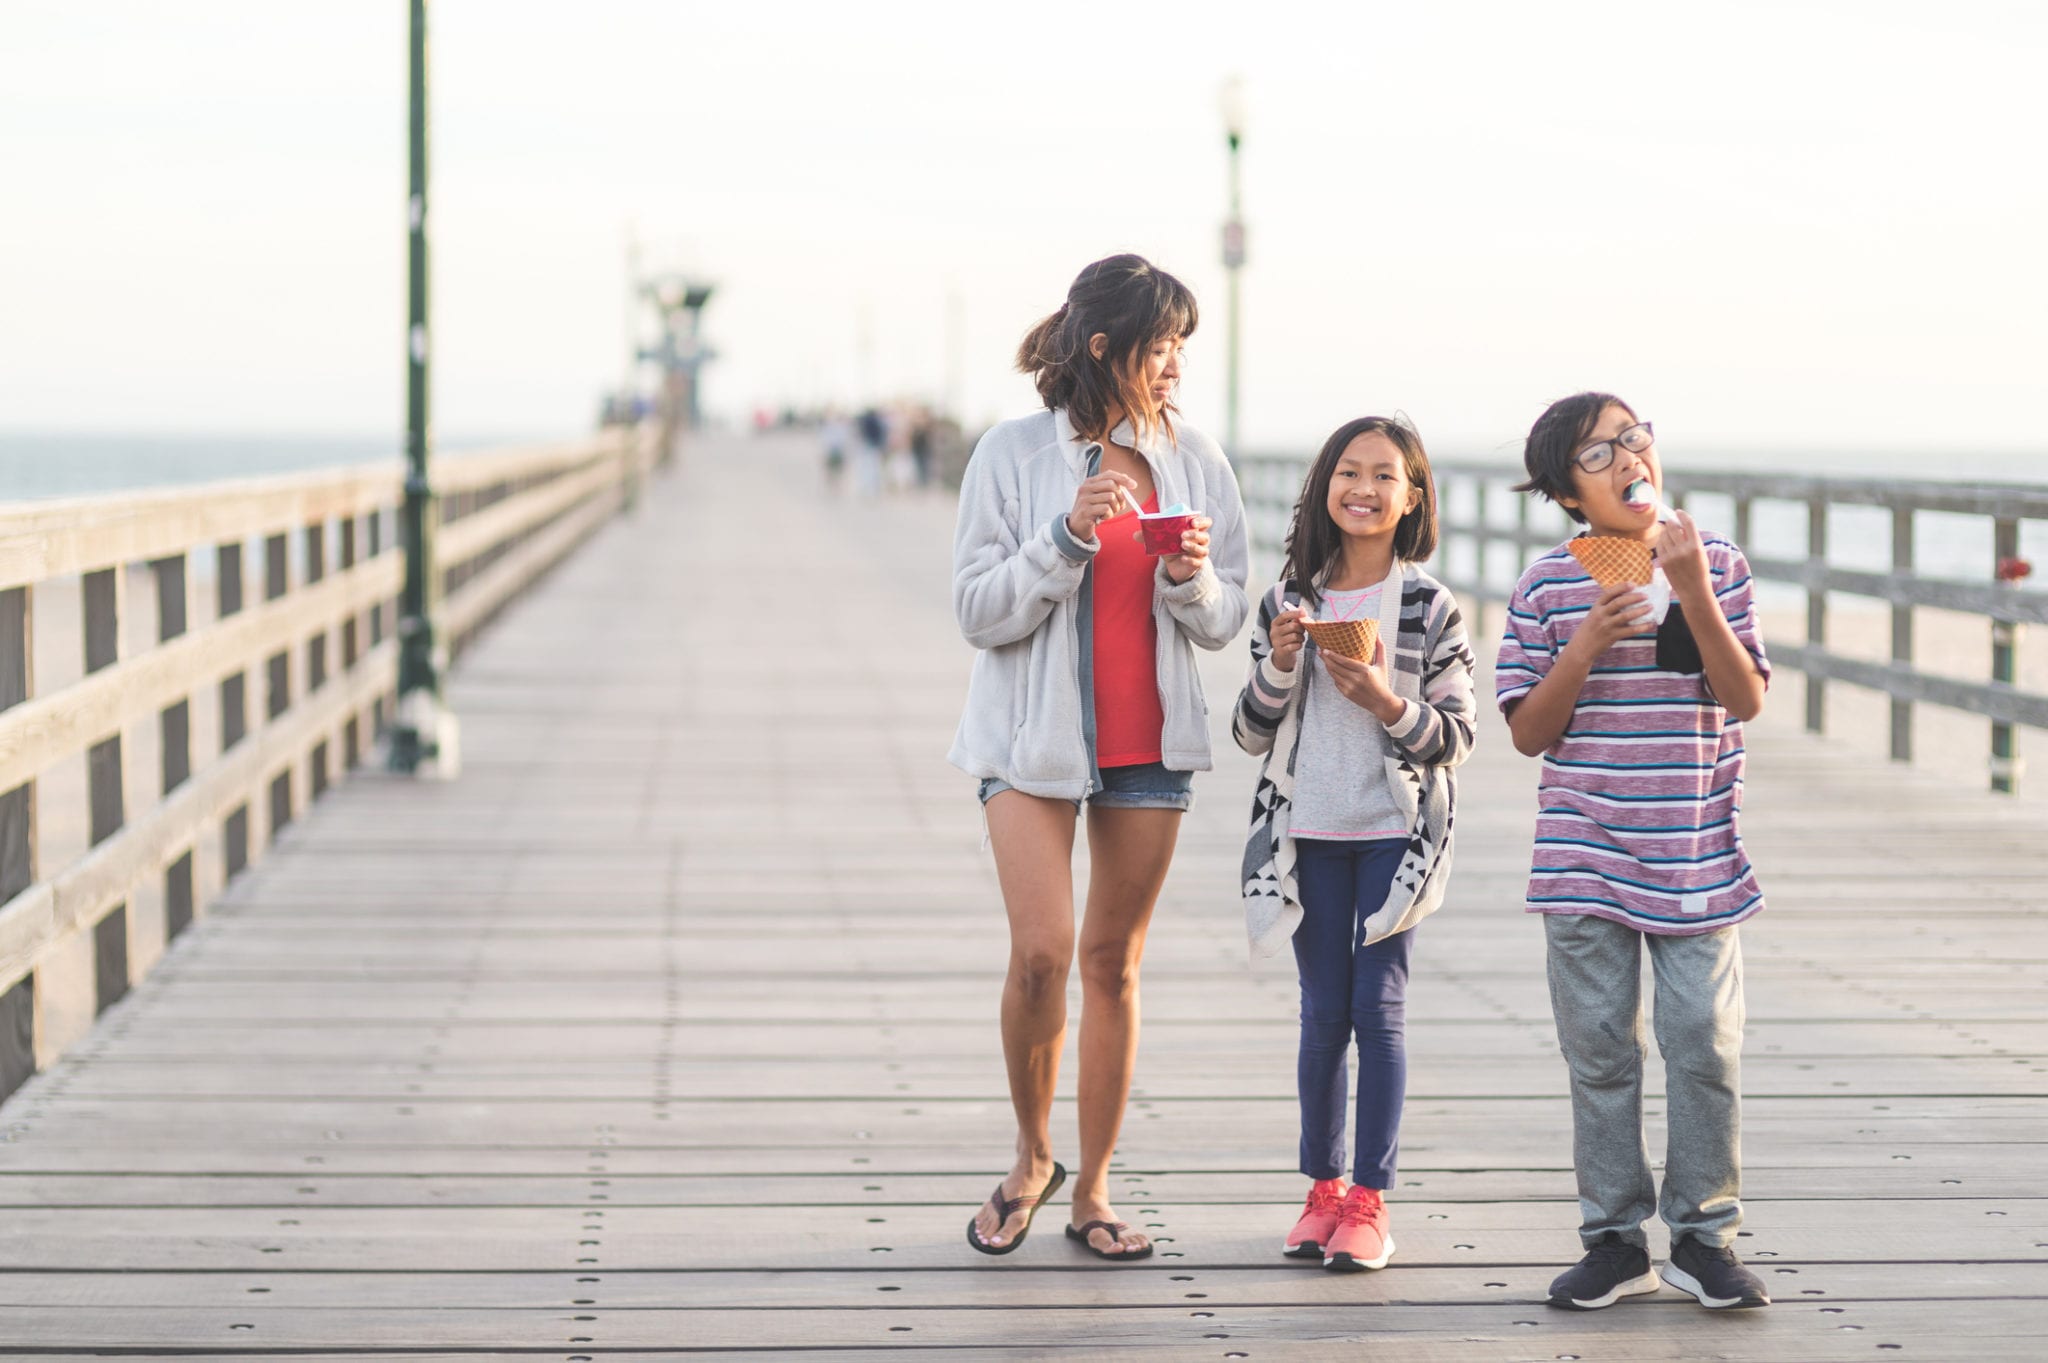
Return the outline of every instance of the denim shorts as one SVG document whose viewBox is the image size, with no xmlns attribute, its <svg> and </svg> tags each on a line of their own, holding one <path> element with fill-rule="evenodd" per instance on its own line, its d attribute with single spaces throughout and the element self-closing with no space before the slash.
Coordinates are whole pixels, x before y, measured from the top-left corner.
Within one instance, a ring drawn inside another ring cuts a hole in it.
<svg viewBox="0 0 2048 1363">
<path fill-rule="evenodd" d="M 1192 772 L 1171 770 L 1158 762 L 1103 768 L 1100 773 L 1100 787 L 1088 797 L 1089 802 L 1103 807 L 1171 809 L 1186 812 L 1192 805 Z M 1014 788 L 999 778 L 986 778 L 979 783 L 979 800 L 985 805 L 994 795 Z M 1077 814 L 1082 802 L 1075 799 L 1072 803 Z"/>
</svg>

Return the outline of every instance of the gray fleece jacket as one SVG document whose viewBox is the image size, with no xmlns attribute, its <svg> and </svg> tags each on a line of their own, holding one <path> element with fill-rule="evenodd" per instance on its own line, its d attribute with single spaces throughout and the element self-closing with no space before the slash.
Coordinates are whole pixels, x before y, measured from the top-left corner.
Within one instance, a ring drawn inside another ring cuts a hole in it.
<svg viewBox="0 0 2048 1363">
<path fill-rule="evenodd" d="M 949 762 L 973 776 L 999 778 L 1026 794 L 1080 800 L 1090 793 L 1092 775 L 1084 736 L 1078 665 L 1077 595 L 1100 541 L 1077 542 L 1064 523 L 1097 445 L 1078 433 L 1064 410 L 1049 410 L 998 424 L 981 437 L 964 476 L 955 538 L 953 600 L 963 637 L 979 650 Z M 1206 707 L 1190 644 L 1218 651 L 1235 639 L 1247 616 L 1248 545 L 1243 510 L 1233 472 L 1216 443 L 1185 425 L 1137 441 L 1128 421 L 1111 434 L 1116 443 L 1139 450 L 1148 462 L 1161 508 L 1180 502 L 1213 519 L 1209 561 L 1186 583 L 1174 584 L 1161 566 L 1155 573 L 1154 616 L 1158 626 L 1157 673 L 1163 710 L 1162 763 L 1175 771 L 1211 768 Z"/>
</svg>

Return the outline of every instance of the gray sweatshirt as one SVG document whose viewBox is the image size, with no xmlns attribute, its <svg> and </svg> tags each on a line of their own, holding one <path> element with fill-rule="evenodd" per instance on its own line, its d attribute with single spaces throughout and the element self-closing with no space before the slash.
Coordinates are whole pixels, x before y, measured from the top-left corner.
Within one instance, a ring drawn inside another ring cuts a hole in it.
<svg viewBox="0 0 2048 1363">
<path fill-rule="evenodd" d="M 1023 793 L 1052 798 L 1085 799 L 1092 779 L 1082 724 L 1076 597 L 1100 541 L 1077 542 L 1064 523 L 1096 445 L 1077 432 L 1063 409 L 1003 422 L 982 435 L 964 476 L 955 538 L 953 600 L 963 637 L 979 650 L 949 761 L 973 777 L 998 777 Z M 1248 547 L 1243 511 L 1234 475 L 1216 443 L 1181 423 L 1171 441 L 1160 431 L 1139 442 L 1127 421 L 1111 434 L 1114 442 L 1140 451 L 1150 468 L 1161 508 L 1181 502 L 1212 519 L 1210 557 L 1190 581 L 1175 585 L 1160 566 L 1155 575 L 1154 616 L 1158 626 L 1157 672 L 1163 711 L 1162 764 L 1173 770 L 1210 769 L 1207 712 L 1190 644 L 1218 651 L 1235 639 L 1247 616 Z"/>
</svg>

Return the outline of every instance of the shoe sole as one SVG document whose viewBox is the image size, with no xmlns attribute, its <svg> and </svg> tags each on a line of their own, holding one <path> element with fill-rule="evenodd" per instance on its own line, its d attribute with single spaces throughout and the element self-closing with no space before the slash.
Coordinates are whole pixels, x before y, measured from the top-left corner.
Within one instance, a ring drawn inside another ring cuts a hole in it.
<svg viewBox="0 0 2048 1363">
<path fill-rule="evenodd" d="M 1320 1259 L 1323 1253 L 1321 1244 L 1313 1239 L 1293 1244 L 1284 1244 L 1282 1252 L 1285 1257 L 1305 1259 Z"/>
<path fill-rule="evenodd" d="M 1710 1309 L 1757 1308 L 1771 1305 L 1768 1296 L 1719 1298 L 1709 1295 L 1695 1277 L 1667 1262 L 1660 1271 L 1662 1280 L 1677 1289 L 1693 1296 L 1701 1305 Z"/>
<path fill-rule="evenodd" d="M 1643 1275 L 1620 1284 L 1599 1298 L 1583 1300 L 1553 1295 L 1547 1299 L 1549 1305 L 1562 1309 L 1586 1311 L 1603 1309 L 1614 1304 L 1624 1296 L 1644 1294 L 1657 1291 L 1661 1285 L 1658 1274 L 1654 1271 L 1646 1271 Z"/>
<path fill-rule="evenodd" d="M 1324 1257 L 1324 1269 L 1333 1272 L 1348 1273 L 1382 1269 L 1387 1265 L 1395 1251 L 1396 1247 L 1390 1236 L 1385 1240 L 1382 1254 L 1374 1260 L 1361 1260 L 1347 1253 L 1341 1252 Z"/>
</svg>

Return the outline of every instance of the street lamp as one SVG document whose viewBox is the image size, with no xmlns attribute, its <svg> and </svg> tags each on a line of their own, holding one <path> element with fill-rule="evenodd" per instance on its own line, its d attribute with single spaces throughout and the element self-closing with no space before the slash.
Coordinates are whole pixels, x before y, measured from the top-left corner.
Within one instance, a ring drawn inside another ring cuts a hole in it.
<svg viewBox="0 0 2048 1363">
<path fill-rule="evenodd" d="M 455 719 L 442 704 L 441 679 L 446 650 L 435 626 L 440 593 L 433 548 L 439 515 L 430 477 L 428 274 L 427 158 L 428 148 L 427 0 L 411 0 L 409 30 L 409 132 L 407 402 L 406 472 L 401 528 L 406 563 L 398 621 L 397 710 L 389 737 L 388 762 L 394 771 L 453 777 L 459 766 Z"/>
<path fill-rule="evenodd" d="M 1245 99 L 1242 79 L 1234 76 L 1225 81 L 1220 94 L 1220 107 L 1228 145 L 1228 216 L 1223 227 L 1223 264 L 1227 273 L 1227 354 L 1225 448 L 1233 458 L 1239 451 L 1240 343 L 1240 274 L 1245 261 L 1245 229 L 1241 208 L 1240 152 L 1245 120 Z"/>
</svg>

